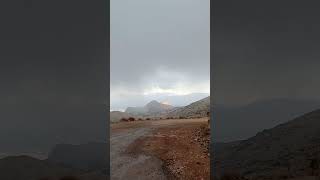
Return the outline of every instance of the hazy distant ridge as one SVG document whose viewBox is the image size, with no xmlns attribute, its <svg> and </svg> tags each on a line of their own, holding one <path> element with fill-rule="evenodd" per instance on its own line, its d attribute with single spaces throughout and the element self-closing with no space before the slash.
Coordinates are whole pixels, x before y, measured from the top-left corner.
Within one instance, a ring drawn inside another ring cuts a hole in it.
<svg viewBox="0 0 320 180">
<path fill-rule="evenodd" d="M 213 144 L 214 160 L 215 167 L 214 172 L 217 175 L 231 170 L 236 171 L 251 177 L 264 177 L 282 174 L 294 176 L 303 176 L 307 174 L 312 160 L 320 161 L 320 109 L 306 114 L 286 123 L 277 126 L 271 129 L 265 130 L 246 140 L 230 143 L 221 143 Z"/>
</svg>

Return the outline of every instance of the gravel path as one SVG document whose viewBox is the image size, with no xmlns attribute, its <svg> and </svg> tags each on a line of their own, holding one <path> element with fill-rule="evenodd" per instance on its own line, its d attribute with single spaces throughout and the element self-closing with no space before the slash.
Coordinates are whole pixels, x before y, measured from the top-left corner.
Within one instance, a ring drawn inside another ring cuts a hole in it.
<svg viewBox="0 0 320 180">
<path fill-rule="evenodd" d="M 199 119 L 180 119 L 176 120 L 170 120 L 148 121 L 140 121 L 121 123 L 111 125 L 110 152 L 111 160 L 111 180 L 166 180 L 167 178 L 166 174 L 163 171 L 163 162 L 155 157 L 140 153 L 134 155 L 126 153 L 126 151 L 131 143 L 132 145 L 137 139 L 147 137 L 154 136 L 153 132 L 159 128 L 165 127 L 182 126 L 185 124 L 195 123 L 199 123 Z M 201 121 L 206 121 L 206 118 Z"/>
<path fill-rule="evenodd" d="M 152 132 L 152 128 L 148 128 L 142 127 L 144 128 L 140 128 L 126 129 L 125 131 L 115 132 L 111 134 L 111 140 L 110 138 L 111 146 L 111 179 L 114 180 L 126 180 L 130 179 L 149 180 L 151 179 L 156 180 L 162 180 L 166 179 L 161 167 L 162 166 L 162 162 L 154 157 L 149 156 L 142 154 L 137 155 L 139 156 L 134 156 L 127 154 L 124 152 L 130 144 L 140 137 L 148 135 Z"/>
</svg>

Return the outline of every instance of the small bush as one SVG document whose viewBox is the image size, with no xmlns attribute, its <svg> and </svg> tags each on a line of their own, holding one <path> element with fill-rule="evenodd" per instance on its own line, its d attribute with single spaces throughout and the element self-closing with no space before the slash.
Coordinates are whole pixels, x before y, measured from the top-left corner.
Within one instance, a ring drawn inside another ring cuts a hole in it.
<svg viewBox="0 0 320 180">
<path fill-rule="evenodd" d="M 135 121 L 135 118 L 131 117 L 130 118 L 129 116 L 128 121 Z"/>
<path fill-rule="evenodd" d="M 150 118 L 146 118 L 146 120 L 152 120 Z"/>
<path fill-rule="evenodd" d="M 129 120 L 125 118 L 121 118 L 121 120 L 119 121 L 123 122 L 127 122 Z"/>
</svg>

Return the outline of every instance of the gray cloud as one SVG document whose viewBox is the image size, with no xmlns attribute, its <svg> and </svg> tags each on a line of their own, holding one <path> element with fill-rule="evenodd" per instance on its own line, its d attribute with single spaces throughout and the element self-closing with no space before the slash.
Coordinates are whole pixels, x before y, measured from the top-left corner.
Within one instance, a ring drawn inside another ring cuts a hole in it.
<svg viewBox="0 0 320 180">
<path fill-rule="evenodd" d="M 319 79 L 320 75 L 319 47 L 320 37 L 319 33 L 320 27 L 319 19 L 320 13 L 315 7 L 317 7 L 316 3 L 301 3 L 301 1 L 253 1 L 249 0 L 243 1 L 230 0 L 224 1 L 215 1 L 213 10 L 214 14 L 213 25 L 214 29 L 213 38 L 213 44 L 214 48 L 213 57 L 213 77 L 212 82 L 214 86 L 214 97 L 216 103 L 225 104 L 242 104 L 261 99 L 266 99 L 282 97 L 290 98 L 315 99 L 320 99 L 320 81 Z"/>
<path fill-rule="evenodd" d="M 0 79 L 1 83 L 0 94 L 0 145 L 1 153 L 14 152 L 48 152 L 55 144 L 64 142 L 74 144 L 105 140 L 107 139 L 107 115 L 105 111 L 107 82 L 108 47 L 106 42 L 108 31 L 106 24 L 107 5 L 105 1 L 70 0 L 66 1 L 20 0 L 16 1 L 0 1 L 0 21 L 1 25 L 0 32 Z"/>
<path fill-rule="evenodd" d="M 209 41 L 210 36 L 209 19 L 209 1 L 183 0 L 170 1 L 168 0 L 159 1 L 141 0 L 134 1 L 126 0 L 115 0 L 111 2 L 111 105 L 119 101 L 119 97 L 114 94 L 124 91 L 128 91 L 127 93 L 123 92 L 123 97 L 130 99 L 135 99 L 131 96 L 140 96 L 145 91 L 155 86 L 165 90 L 174 89 L 183 89 L 193 92 L 201 92 L 201 89 L 196 89 L 191 86 L 205 86 L 202 84 L 208 84 L 207 89 L 202 89 L 203 92 L 207 92 L 209 88 L 210 75 L 210 55 L 209 50 L 210 46 Z M 139 103 L 139 100 L 132 100 L 130 102 Z"/>
</svg>

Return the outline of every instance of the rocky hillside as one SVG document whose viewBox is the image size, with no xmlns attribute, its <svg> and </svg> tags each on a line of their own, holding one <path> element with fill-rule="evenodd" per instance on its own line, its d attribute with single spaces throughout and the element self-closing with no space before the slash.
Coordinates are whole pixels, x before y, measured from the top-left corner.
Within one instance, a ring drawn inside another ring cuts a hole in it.
<svg viewBox="0 0 320 180">
<path fill-rule="evenodd" d="M 210 110 L 210 96 L 205 98 L 190 104 L 184 107 L 178 108 L 174 110 L 173 110 L 166 115 L 168 117 L 172 117 L 176 118 L 183 117 L 205 117 Z"/>
<path fill-rule="evenodd" d="M 143 107 L 128 107 L 125 112 L 126 113 L 132 115 L 138 116 L 147 114 L 147 112 L 145 108 Z"/>
<path fill-rule="evenodd" d="M 146 109 L 147 113 L 152 114 L 160 113 L 169 111 L 170 110 L 174 108 L 173 106 L 166 104 L 159 103 L 159 102 L 154 100 L 150 102 L 144 107 Z"/>
<path fill-rule="evenodd" d="M 103 172 L 106 168 L 109 161 L 108 162 L 108 157 L 107 153 L 108 147 L 106 143 L 95 143 L 94 142 L 90 143 L 77 145 L 65 144 L 59 144 L 55 146 L 49 154 L 48 159 L 49 162 L 52 162 L 58 164 L 62 164 L 78 169 L 89 171 L 98 171 Z"/>
<path fill-rule="evenodd" d="M 262 179 L 286 177 L 293 177 L 306 176 L 312 174 L 314 169 L 319 169 L 320 157 L 320 109 L 306 114 L 286 123 L 277 126 L 271 129 L 265 130 L 246 140 L 230 143 L 221 143 L 213 144 L 214 160 L 214 173 L 218 176 L 230 173 L 238 173 L 246 177 L 252 177 L 255 179 Z"/>
<path fill-rule="evenodd" d="M 100 175 L 96 173 L 88 173 L 84 171 L 78 170 L 65 166 L 58 164 L 52 163 L 45 160 L 40 160 L 27 156 L 13 156 L 0 159 L 0 170 L 1 168 L 0 177 L 1 180 L 39 180 L 43 179 L 52 180 L 59 180 L 65 177 L 69 176 L 76 177 L 77 180 L 101 180 L 106 179 L 106 175 Z"/>
<path fill-rule="evenodd" d="M 125 112 L 131 115 L 136 116 L 145 116 L 156 115 L 167 112 L 168 111 L 174 108 L 173 106 L 165 104 L 163 104 L 157 101 L 154 100 L 150 102 L 143 107 L 128 107 Z"/>
<path fill-rule="evenodd" d="M 110 122 L 118 122 L 123 118 L 129 118 L 130 116 L 130 114 L 125 112 L 117 111 L 114 111 L 110 112 Z"/>
</svg>

